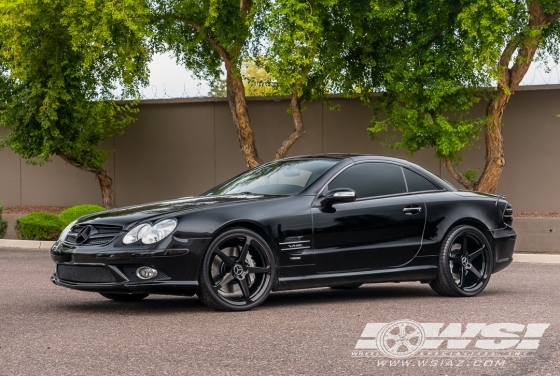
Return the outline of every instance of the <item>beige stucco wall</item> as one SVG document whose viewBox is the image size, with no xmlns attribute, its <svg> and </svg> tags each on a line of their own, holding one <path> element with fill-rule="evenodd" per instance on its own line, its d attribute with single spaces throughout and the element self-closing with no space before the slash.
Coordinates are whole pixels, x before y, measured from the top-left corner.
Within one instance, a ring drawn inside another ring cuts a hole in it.
<svg viewBox="0 0 560 376">
<path fill-rule="evenodd" d="M 123 135 L 106 142 L 105 147 L 113 152 L 106 165 L 109 172 L 114 179 L 117 205 L 121 206 L 197 194 L 246 169 L 239 149 L 236 132 L 226 100 L 187 99 L 187 100 L 145 101 L 141 103 L 138 121 L 129 127 Z M 560 211 L 560 201 L 557 197 L 560 190 L 560 120 L 560 88 L 546 87 L 516 92 L 505 114 L 504 136 L 507 162 L 498 190 L 520 211 Z M 289 152 L 289 156 L 305 154 L 339 152 L 367 153 L 407 158 L 452 182 L 452 180 L 430 150 L 424 150 L 409 159 L 404 152 L 386 148 L 378 141 L 370 140 L 366 131 L 373 113 L 356 99 L 332 99 L 333 104 L 340 105 L 340 110 L 331 111 L 321 103 L 308 103 L 304 115 L 306 133 Z M 6 206 L 21 205 L 53 205 L 66 206 L 84 203 L 101 203 L 100 193 L 94 175 L 72 168 L 57 157 L 42 167 L 29 166 L 9 150 L 2 150 L 0 154 L 0 199 Z M 289 103 L 285 100 L 252 99 L 249 103 L 249 110 L 257 141 L 257 148 L 264 161 L 271 160 L 280 144 L 291 133 L 293 126 L 291 117 L 286 110 Z M 483 167 L 484 151 L 480 143 L 467 151 L 461 169 Z M 482 103 L 473 110 L 473 114 L 482 115 L 485 107 Z M 6 133 L 0 128 L 0 136 Z"/>
</svg>

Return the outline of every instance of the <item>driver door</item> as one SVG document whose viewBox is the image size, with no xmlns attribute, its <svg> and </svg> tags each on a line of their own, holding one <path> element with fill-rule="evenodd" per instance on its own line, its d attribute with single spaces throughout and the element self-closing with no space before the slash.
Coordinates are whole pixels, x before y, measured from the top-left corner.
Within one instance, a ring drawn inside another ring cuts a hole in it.
<svg viewBox="0 0 560 376">
<path fill-rule="evenodd" d="M 312 212 L 314 234 L 313 241 L 317 272 L 322 273 L 390 268 L 405 264 L 414 258 L 421 246 L 426 217 L 425 205 L 419 197 L 408 192 L 401 165 L 379 162 L 368 162 L 350 166 L 329 183 L 325 191 L 340 188 L 350 188 L 356 192 L 356 202 L 336 203 L 331 206 L 322 206 L 317 202 L 313 205 Z"/>
</svg>

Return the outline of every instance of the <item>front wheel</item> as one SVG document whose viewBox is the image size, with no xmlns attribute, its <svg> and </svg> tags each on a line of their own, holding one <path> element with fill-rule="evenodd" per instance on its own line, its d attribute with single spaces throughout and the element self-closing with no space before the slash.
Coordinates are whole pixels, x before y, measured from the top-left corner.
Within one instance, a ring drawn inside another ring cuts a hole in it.
<svg viewBox="0 0 560 376">
<path fill-rule="evenodd" d="M 219 235 L 210 245 L 202 261 L 199 276 L 199 287 L 197 294 L 204 304 L 213 308 L 228 311 L 243 311 L 251 309 L 261 304 L 269 296 L 275 276 L 275 262 L 274 255 L 264 239 L 253 231 L 243 228 L 234 228 Z"/>
<path fill-rule="evenodd" d="M 487 239 L 481 231 L 471 226 L 462 225 L 454 228 L 447 234 L 442 243 L 439 259 L 439 268 L 437 277 L 430 284 L 433 290 L 439 294 L 445 296 L 466 297 L 475 296 L 482 292 L 487 285 L 491 276 L 492 266 L 492 252 L 491 247 Z"/>
</svg>

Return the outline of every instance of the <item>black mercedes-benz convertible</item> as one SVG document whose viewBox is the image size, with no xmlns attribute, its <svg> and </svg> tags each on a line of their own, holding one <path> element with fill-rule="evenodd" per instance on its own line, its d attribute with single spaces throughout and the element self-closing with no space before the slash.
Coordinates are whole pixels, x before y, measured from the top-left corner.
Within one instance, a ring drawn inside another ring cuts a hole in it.
<svg viewBox="0 0 560 376">
<path fill-rule="evenodd" d="M 82 217 L 67 227 L 50 251 L 57 268 L 51 279 L 57 285 L 79 290 L 97 292 L 107 298 L 122 301 L 141 300 L 150 294 L 197 295 L 208 306 L 224 310 L 246 310 L 260 305 L 272 291 L 321 287 L 352 289 L 366 283 L 413 281 L 428 283 L 437 293 L 447 296 L 475 296 L 484 290 L 491 276 L 511 264 L 516 234 L 512 226 L 512 209 L 504 197 L 458 190 L 442 179 L 414 164 L 394 158 L 345 154 L 327 154 L 288 158 L 261 165 L 237 176 L 198 196 L 111 210 Z"/>
</svg>

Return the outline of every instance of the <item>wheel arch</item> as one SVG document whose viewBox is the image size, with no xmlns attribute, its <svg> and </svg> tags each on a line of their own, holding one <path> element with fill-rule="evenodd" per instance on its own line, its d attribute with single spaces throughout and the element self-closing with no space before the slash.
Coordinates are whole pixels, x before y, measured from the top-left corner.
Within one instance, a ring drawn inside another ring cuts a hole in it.
<svg viewBox="0 0 560 376">
<path fill-rule="evenodd" d="M 494 244 L 490 229 L 486 224 L 479 220 L 475 218 L 470 217 L 468 218 L 463 218 L 459 219 L 452 224 L 447 230 L 446 234 L 454 228 L 461 225 L 468 225 L 478 229 L 482 232 L 488 241 L 492 248 L 492 252 L 494 253 Z"/>
</svg>

